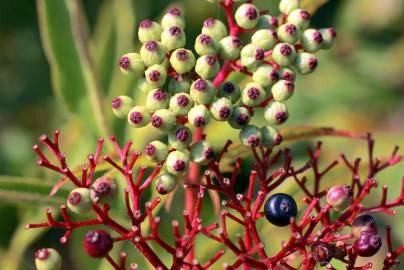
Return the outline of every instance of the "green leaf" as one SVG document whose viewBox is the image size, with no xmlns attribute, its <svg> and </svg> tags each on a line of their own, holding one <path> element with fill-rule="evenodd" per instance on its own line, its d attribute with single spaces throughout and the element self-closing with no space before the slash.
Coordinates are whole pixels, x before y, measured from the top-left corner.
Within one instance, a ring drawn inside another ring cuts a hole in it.
<svg viewBox="0 0 404 270">
<path fill-rule="evenodd" d="M 102 135 L 106 137 L 108 134 L 108 129 L 105 118 L 102 103 L 102 92 L 97 73 L 94 71 L 92 60 L 89 54 L 86 33 L 86 22 L 84 14 L 78 0 L 37 0 L 37 6 L 40 30 L 44 49 L 50 65 L 53 85 L 57 98 L 64 104 L 68 111 L 86 121 L 86 125 L 90 125 L 98 136 Z"/>
<path fill-rule="evenodd" d="M 38 205 L 40 204 L 59 205 L 65 202 L 67 196 L 69 191 L 65 189 L 61 189 L 55 196 L 50 197 L 49 194 L 50 190 L 52 189 L 53 183 L 39 179 L 27 177 L 9 176 L 0 176 L 0 201 L 12 204 L 20 204 L 25 206 L 34 204 Z"/>
</svg>

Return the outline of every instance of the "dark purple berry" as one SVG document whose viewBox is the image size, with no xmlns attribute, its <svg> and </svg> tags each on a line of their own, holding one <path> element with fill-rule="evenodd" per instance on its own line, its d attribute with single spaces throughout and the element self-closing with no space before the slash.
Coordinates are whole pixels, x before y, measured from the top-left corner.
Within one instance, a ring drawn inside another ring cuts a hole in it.
<svg viewBox="0 0 404 270">
<path fill-rule="evenodd" d="M 332 248 L 327 244 L 325 243 L 321 243 L 314 245 L 312 248 L 312 254 L 314 259 L 322 266 L 324 266 L 328 264 L 331 260 L 333 256 L 332 252 Z"/>
<path fill-rule="evenodd" d="M 378 232 L 376 223 L 374 219 L 371 215 L 367 214 L 366 214 L 356 217 L 352 223 L 352 233 L 356 238 L 360 238 L 361 233 L 365 231 L 376 233 Z"/>
<path fill-rule="evenodd" d="M 290 220 L 292 217 L 296 217 L 297 213 L 297 206 L 295 201 L 290 195 L 282 193 L 278 193 L 271 196 L 266 202 L 264 208 L 264 214 L 268 221 L 277 226 L 286 226 L 290 224 Z"/>
<path fill-rule="evenodd" d="M 96 258 L 105 257 L 111 250 L 113 246 L 113 241 L 111 237 L 106 231 L 102 230 L 94 230 L 87 232 L 84 238 L 83 245 L 86 252 L 89 255 Z"/>
<path fill-rule="evenodd" d="M 382 244 L 382 240 L 380 236 L 377 234 L 373 232 L 367 231 L 363 231 L 361 234 L 359 239 L 355 241 L 354 246 L 354 248 L 358 255 L 362 257 L 370 257 L 376 254 L 379 250 Z"/>
</svg>

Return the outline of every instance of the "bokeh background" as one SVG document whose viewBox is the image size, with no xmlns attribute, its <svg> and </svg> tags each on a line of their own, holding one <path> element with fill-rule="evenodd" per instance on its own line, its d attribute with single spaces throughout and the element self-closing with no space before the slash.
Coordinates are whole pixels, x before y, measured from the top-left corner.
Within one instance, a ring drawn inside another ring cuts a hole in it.
<svg viewBox="0 0 404 270">
<path fill-rule="evenodd" d="M 57 176 L 35 166 L 36 159 L 31 148 L 40 134 L 51 132 L 57 128 L 62 128 L 62 143 L 70 161 L 74 165 L 84 162 L 87 154 L 94 149 L 97 137 L 102 133 L 94 125 L 94 116 L 89 105 L 88 94 L 80 83 L 80 74 L 75 66 L 75 58 L 67 52 L 60 61 L 68 63 L 67 73 L 73 75 L 64 82 L 70 101 L 67 107 L 61 103 L 60 94 L 54 91 L 51 75 L 52 71 L 49 65 L 42 45 L 38 17 L 37 2 L 30 0 L 0 1 L 0 237 L 0 270 L 33 269 L 33 252 L 37 247 L 54 246 L 64 254 L 64 269 L 110 269 L 103 261 L 90 259 L 85 256 L 80 245 L 83 230 L 74 234 L 68 247 L 60 245 L 58 239 L 63 233 L 57 230 L 45 230 L 25 231 L 22 226 L 29 221 L 41 221 L 45 205 L 56 205 L 60 198 L 48 199 L 44 196 Z M 395 145 L 404 145 L 404 1 L 400 0 L 316 0 L 305 1 L 310 10 L 318 9 L 312 18 L 312 26 L 319 28 L 333 25 L 338 31 L 338 39 L 332 51 L 322 51 L 318 54 L 320 65 L 314 75 L 298 77 L 296 93 L 289 105 L 291 117 L 286 126 L 324 126 L 363 133 L 369 131 L 373 133 L 377 142 L 377 155 L 387 156 Z M 120 75 L 116 62 L 120 55 L 139 47 L 135 32 L 138 22 L 146 18 L 158 19 L 168 6 L 175 5 L 182 7 L 188 19 L 186 29 L 188 44 L 199 34 L 202 22 L 207 17 L 222 17 L 223 13 L 216 4 L 200 0 L 169 1 L 165 0 L 88 0 L 79 2 L 82 9 L 74 19 L 79 20 L 81 33 L 97 73 L 103 98 L 100 107 L 105 110 L 105 120 L 110 127 L 110 133 L 116 134 L 122 142 L 127 137 L 134 138 L 138 147 L 142 146 L 148 138 L 160 136 L 148 129 L 143 134 L 127 129 L 124 122 L 113 119 L 109 107 L 111 97 L 126 93 L 142 101 L 143 95 L 136 91 L 136 80 Z M 54 35 L 53 40 L 60 47 L 69 51 L 69 36 L 58 30 L 69 23 L 63 16 L 63 1 L 69 9 L 74 8 L 73 2 L 56 0 L 48 10 L 42 10 L 42 22 L 59 22 L 46 29 Z M 365 154 L 366 146 L 365 142 L 336 138 L 324 138 L 324 160 L 333 161 L 342 151 L 352 157 Z M 270 252 L 279 248 L 289 231 L 260 223 L 260 229 Z M 402 212 L 395 216 L 375 215 L 382 232 L 384 224 L 392 224 L 395 244 L 404 243 L 404 230 L 402 224 L 404 217 Z M 404 170 L 402 164 L 381 174 L 378 180 L 391 186 L 391 198 L 398 194 Z M 313 145 L 314 139 L 290 144 L 297 161 L 304 161 L 306 145 Z M 350 177 L 340 168 L 324 183 L 327 187 L 334 183 L 347 181 Z M 207 130 L 208 136 L 218 129 L 230 138 L 237 138 L 237 133 L 222 124 Z M 216 249 L 214 244 L 205 241 L 200 243 L 200 258 Z M 258 7 L 267 8 L 273 13 L 278 1 L 257 1 Z M 169 220 L 177 218 L 178 212 L 160 209 L 162 218 Z M 183 206 L 182 191 L 180 189 L 173 199 L 174 209 Z M 214 220 L 211 203 L 207 202 L 204 213 L 207 222 Z M 280 188 L 294 194 L 299 200 L 302 196 L 293 185 L 286 184 Z M 210 136 L 217 148 L 224 143 L 223 136 Z M 130 252 L 130 258 L 148 269 L 136 252 Z M 381 256 L 370 259 L 376 263 L 376 269 L 380 269 Z M 32 190 L 23 183 L 38 184 L 37 190 Z M 248 166 L 244 166 L 244 173 L 248 176 Z M 368 201 L 378 197 L 376 191 Z M 223 260 L 231 258 L 230 252 Z M 257 122 L 263 121 L 258 117 Z M 243 189 L 242 183 L 238 188 Z"/>
</svg>

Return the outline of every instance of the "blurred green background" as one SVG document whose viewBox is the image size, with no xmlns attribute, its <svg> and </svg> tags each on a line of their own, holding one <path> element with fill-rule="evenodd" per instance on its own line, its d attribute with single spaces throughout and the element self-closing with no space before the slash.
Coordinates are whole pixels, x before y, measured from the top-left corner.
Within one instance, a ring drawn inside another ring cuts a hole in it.
<svg viewBox="0 0 404 270">
<path fill-rule="evenodd" d="M 37 247 L 54 246 L 64 254 L 64 269 L 111 269 L 102 261 L 90 259 L 83 254 L 80 244 L 83 230 L 74 234 L 68 246 L 61 246 L 58 241 L 63 232 L 56 230 L 23 230 L 24 223 L 44 220 L 43 210 L 48 204 L 55 205 L 63 198 L 46 199 L 45 195 L 57 176 L 36 167 L 32 146 L 43 133 L 51 134 L 56 128 L 62 128 L 62 146 L 73 166 L 84 162 L 87 154 L 95 150 L 96 140 L 101 135 L 116 134 L 121 142 L 128 137 L 134 138 L 137 146 L 141 147 L 147 139 L 136 131 L 126 129 L 125 121 L 118 121 L 112 117 L 109 107 L 111 97 L 125 93 L 134 96 L 140 103 L 144 96 L 136 90 L 136 80 L 121 75 L 116 63 L 120 55 L 139 47 L 135 32 L 136 25 L 144 18 L 159 19 L 167 6 L 176 5 L 182 7 L 188 17 L 186 32 L 189 47 L 199 33 L 204 17 L 223 17 L 223 12 L 217 5 L 204 1 L 133 0 L 39 1 L 0 1 L 0 176 L 0 211 L 0 270 L 33 269 L 33 252 Z M 291 117 L 286 126 L 327 126 L 359 132 L 372 132 L 376 139 L 376 155 L 387 156 L 395 144 L 404 146 L 404 0 L 337 0 L 323 1 L 310 0 L 304 1 L 310 9 L 318 9 L 312 19 L 312 25 L 317 28 L 335 26 L 339 37 L 332 51 L 322 51 L 318 54 L 320 65 L 314 75 L 298 77 L 296 93 L 289 105 Z M 333 161 L 342 152 L 352 155 L 364 155 L 365 142 L 333 138 L 324 138 L 324 160 Z M 266 224 L 260 224 L 260 229 L 270 251 L 277 250 L 289 232 Z M 376 214 L 382 232 L 384 224 L 392 224 L 395 244 L 404 242 L 403 212 L 393 217 Z M 391 186 L 391 198 L 398 194 L 404 169 L 401 164 L 383 173 L 376 179 Z M 55 58 L 47 52 L 53 63 L 51 71 L 42 45 L 38 17 L 37 3 L 41 16 L 43 42 L 59 53 Z M 314 141 L 305 141 L 290 145 L 298 161 L 304 161 L 306 145 L 312 145 Z M 349 179 L 342 167 L 327 179 L 326 186 Z M 216 250 L 215 244 L 205 241 L 197 253 L 199 258 Z M 207 223 L 214 220 L 211 203 L 206 202 L 204 216 Z M 277 1 L 262 1 L 257 1 L 258 7 L 276 10 Z M 236 138 L 238 134 L 221 124 L 207 130 L 220 128 L 230 138 Z M 179 207 L 183 204 L 182 191 L 178 191 L 172 203 Z M 178 214 L 161 209 L 162 217 L 169 220 L 176 218 Z M 132 252 L 129 258 L 146 267 L 138 253 Z M 297 189 L 289 182 L 279 189 L 294 193 Z M 217 147 L 224 143 L 223 138 L 211 138 Z M 148 139 L 159 135 L 146 128 Z M 379 270 L 381 258 L 371 258 Z M 107 128 L 100 129 L 96 121 L 106 123 Z M 37 190 L 30 190 L 28 184 L 37 185 Z M 233 261 L 229 252 L 223 260 Z M 51 72 L 60 81 L 52 81 Z M 61 97 L 69 102 L 62 106 Z M 379 197 L 376 191 L 370 199 Z M 103 117 L 93 111 L 104 112 Z M 301 198 L 303 194 L 297 193 L 296 198 Z M 122 205 L 117 204 L 117 214 Z M 94 110 L 94 101 L 99 102 Z M 103 96 L 97 98 L 96 91 Z M 260 115 L 255 121 L 262 121 Z"/>
</svg>

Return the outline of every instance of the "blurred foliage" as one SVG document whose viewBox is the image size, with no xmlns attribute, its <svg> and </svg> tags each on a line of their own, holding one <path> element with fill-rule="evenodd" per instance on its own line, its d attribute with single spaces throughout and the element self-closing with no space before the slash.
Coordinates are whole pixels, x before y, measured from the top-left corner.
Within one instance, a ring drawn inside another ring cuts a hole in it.
<svg viewBox="0 0 404 270">
<path fill-rule="evenodd" d="M 218 6 L 205 1 L 129 0 L 41 0 L 0 1 L 0 139 L 0 181 L 0 229 L 0 269 L 15 270 L 33 269 L 33 252 L 37 247 L 53 246 L 64 252 L 64 269 L 78 270 L 91 269 L 110 269 L 105 262 L 89 258 L 81 252 L 81 240 L 84 230 L 73 235 L 69 246 L 62 246 L 57 242 L 62 232 L 55 230 L 41 230 L 25 231 L 22 224 L 42 220 L 45 206 L 63 200 L 64 192 L 53 198 L 44 197 L 51 184 L 58 180 L 57 176 L 35 167 L 35 159 L 31 147 L 41 133 L 49 133 L 58 128 L 63 129 L 61 143 L 73 167 L 85 161 L 86 154 L 93 151 L 97 137 L 111 133 L 116 134 L 121 142 L 130 137 L 134 139 L 138 148 L 144 144 L 147 137 L 160 137 L 151 128 L 140 131 L 126 130 L 126 121 L 117 121 L 110 113 L 109 105 L 112 97 L 124 93 L 131 95 L 140 103 L 144 97 L 136 89 L 136 78 L 121 75 L 116 63 L 120 55 L 139 46 L 136 37 L 136 25 L 144 18 L 158 19 L 168 6 L 177 5 L 183 8 L 188 19 L 186 32 L 188 47 L 198 34 L 205 17 L 224 17 Z M 304 6 L 311 10 L 318 9 L 312 19 L 313 27 L 334 26 L 338 32 L 338 38 L 333 50 L 321 52 L 319 69 L 313 76 L 299 77 L 295 97 L 290 105 L 291 118 L 286 127 L 299 125 L 332 127 L 359 132 L 372 131 L 377 141 L 377 154 L 386 156 L 395 144 L 404 145 L 404 2 L 400 0 L 303 0 Z M 335 159 L 342 150 L 349 155 L 363 155 L 366 149 L 363 142 L 338 138 L 324 138 L 325 160 Z M 274 252 L 289 232 L 285 229 L 262 223 L 260 229 L 262 235 L 268 235 L 267 245 L 270 253 Z M 391 187 L 391 197 L 397 194 L 401 177 L 404 173 L 402 165 L 381 174 L 378 181 Z M 400 225 L 404 218 L 401 213 L 393 217 L 375 215 L 381 225 L 388 223 L 393 225 L 395 241 L 403 243 L 404 231 Z M 298 163 L 304 161 L 306 147 L 312 144 L 313 140 L 286 143 L 293 151 Z M 237 133 L 229 129 L 226 124 L 219 123 L 209 127 L 206 132 L 225 132 L 230 139 L 237 140 Z M 342 170 L 335 170 L 326 184 L 342 182 L 348 177 Z M 213 222 L 212 204 L 208 199 L 204 207 L 203 218 L 206 223 Z M 208 255 L 216 250 L 214 242 L 204 241 L 198 253 Z M 141 269 L 148 269 L 139 253 L 129 248 L 130 261 L 137 261 Z M 279 188 L 294 194 L 299 200 L 302 196 L 291 181 Z M 172 199 L 171 205 L 181 206 L 183 202 L 183 191 L 179 190 Z M 274 10 L 278 2 L 259 0 L 257 6 Z M 163 209 L 159 212 L 164 220 L 178 219 L 175 213 Z M 250 161 L 243 165 L 239 183 L 248 175 Z M 221 137 L 210 138 L 217 148 L 225 142 Z M 119 213 L 122 205 L 117 204 L 114 212 Z M 230 251 L 222 261 L 231 259 Z M 240 74 L 234 74 L 233 78 L 240 81 Z M 381 258 L 372 258 L 378 266 Z M 255 121 L 262 122 L 262 114 Z M 118 253 L 120 246 L 113 251 Z M 231 229 L 236 233 L 237 227 Z"/>
</svg>

